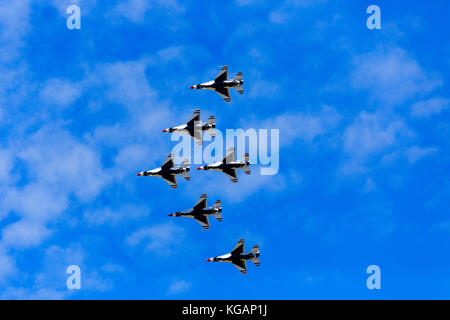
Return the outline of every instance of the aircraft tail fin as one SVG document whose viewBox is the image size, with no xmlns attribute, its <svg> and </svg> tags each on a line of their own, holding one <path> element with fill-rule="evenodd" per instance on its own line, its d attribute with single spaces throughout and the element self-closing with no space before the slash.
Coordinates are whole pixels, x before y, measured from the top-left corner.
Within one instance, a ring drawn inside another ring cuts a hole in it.
<svg viewBox="0 0 450 320">
<path fill-rule="evenodd" d="M 221 200 L 217 200 L 214 204 L 213 206 L 214 208 L 218 208 L 218 211 L 213 215 L 218 221 L 222 221 L 222 216 L 221 212 L 222 212 Z"/>
<path fill-rule="evenodd" d="M 257 266 L 261 265 L 260 264 L 259 256 L 259 252 L 260 250 L 258 245 L 255 245 L 250 251 L 250 253 L 255 253 L 256 255 L 255 257 L 251 258 L 251 261 Z"/>
<path fill-rule="evenodd" d="M 182 175 L 183 176 L 185 180 L 190 180 L 190 172 L 189 174 L 190 168 L 189 162 L 186 158 L 182 163 L 180 167 L 183 169 L 185 169 L 187 170 L 183 172 Z"/>
<path fill-rule="evenodd" d="M 214 216 L 218 221 L 222 221 L 223 220 L 222 215 L 219 211 L 218 213 L 214 214 Z"/>
<path fill-rule="evenodd" d="M 241 94 L 245 93 L 244 92 L 244 88 L 242 86 L 238 86 L 234 88 Z"/>
<path fill-rule="evenodd" d="M 207 132 L 211 137 L 215 137 L 217 133 L 216 130 L 217 129 L 208 129 L 208 130 L 204 132 Z"/>
<path fill-rule="evenodd" d="M 245 163 L 245 167 L 244 165 L 242 168 L 247 175 L 250 175 L 251 173 L 251 171 L 249 166 L 250 164 L 249 155 L 250 154 L 246 153 L 245 154 L 241 160 L 241 163 Z"/>
<path fill-rule="evenodd" d="M 214 116 L 210 116 L 207 122 L 208 124 L 213 126 L 214 128 L 215 126 L 215 118 Z"/>
<path fill-rule="evenodd" d="M 216 208 L 221 208 L 221 200 L 217 200 L 214 204 L 213 207 Z"/>
<path fill-rule="evenodd" d="M 238 72 L 235 77 L 234 80 L 242 80 L 243 79 L 243 75 L 242 72 Z"/>
<path fill-rule="evenodd" d="M 250 260 L 257 266 L 260 266 L 260 262 L 259 257 L 255 257 Z"/>
<path fill-rule="evenodd" d="M 205 131 L 211 136 L 214 137 L 216 136 L 216 131 L 215 129 L 216 125 L 214 116 L 210 116 L 207 122 L 207 124 L 211 125 L 211 128 Z"/>
</svg>

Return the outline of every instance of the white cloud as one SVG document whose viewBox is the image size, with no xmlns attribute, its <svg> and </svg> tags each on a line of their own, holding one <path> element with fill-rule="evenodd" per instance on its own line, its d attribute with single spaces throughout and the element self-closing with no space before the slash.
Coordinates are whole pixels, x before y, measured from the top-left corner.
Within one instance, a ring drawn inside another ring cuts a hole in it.
<svg viewBox="0 0 450 320">
<path fill-rule="evenodd" d="M 18 215 L 27 219 L 44 223 L 57 217 L 61 212 L 67 208 L 68 202 L 67 195 L 56 190 L 49 185 L 34 182 L 28 184 L 22 188 L 18 187 L 11 188 L 4 196 L 3 201 L 2 199 L 4 209 L 8 211 L 12 211 Z"/>
<path fill-rule="evenodd" d="M 174 295 L 186 292 L 190 290 L 192 285 L 191 283 L 185 280 L 173 280 L 169 286 L 167 293 L 169 295 Z"/>
<path fill-rule="evenodd" d="M 351 77 L 351 83 L 355 88 L 369 90 L 372 94 L 373 98 L 381 101 L 386 104 L 391 105 L 402 103 L 415 97 L 423 95 L 430 92 L 441 85 L 442 83 L 437 75 L 424 71 L 417 62 L 402 49 L 397 48 L 386 50 L 380 50 L 359 56 L 354 61 L 355 69 Z"/>
<path fill-rule="evenodd" d="M 0 5 L 0 46 L 3 50 L 0 50 L 0 63 L 4 62 L 8 63 L 14 61 L 20 54 L 20 50 L 24 45 L 23 38 L 30 29 L 29 19 L 30 9 L 30 1 L 25 0 L 21 1 L 11 0 L 3 0 Z"/>
<path fill-rule="evenodd" d="M 25 162 L 28 170 L 28 178 L 47 185 L 57 188 L 59 192 L 64 191 L 68 193 L 73 193 L 82 200 L 86 200 L 91 199 L 98 195 L 102 188 L 108 182 L 108 177 L 103 170 L 98 151 L 88 146 L 75 138 L 67 131 L 52 127 L 45 127 L 23 142 L 18 157 Z"/>
<path fill-rule="evenodd" d="M 316 6 L 326 2 L 328 0 L 285 0 L 280 7 L 272 12 L 269 16 L 269 22 L 276 24 L 280 24 L 288 22 L 291 18 L 293 14 L 299 9 L 301 9 Z"/>
<path fill-rule="evenodd" d="M 31 277 L 22 277 L 18 280 L 20 284 L 13 286 L 4 286 L 1 299 L 22 299 L 33 300 L 37 299 L 52 300 L 57 300 L 69 297 L 73 293 L 65 288 L 67 276 L 66 269 L 69 265 L 76 265 L 83 266 L 84 253 L 79 246 L 70 246 L 67 248 L 62 248 L 58 246 L 51 246 L 45 250 L 45 252 L 40 260 L 28 265 L 33 269 Z M 85 276 L 82 268 L 82 284 Z"/>
<path fill-rule="evenodd" d="M 157 91 L 151 87 L 147 78 L 146 71 L 148 67 L 152 62 L 150 58 L 144 58 L 139 60 L 98 65 L 87 77 L 83 82 L 83 86 L 85 90 L 94 90 L 97 92 L 102 92 L 102 99 L 106 98 L 109 102 L 123 106 L 128 112 L 127 117 L 121 123 L 106 127 L 99 127 L 95 131 L 105 131 L 104 137 L 110 136 L 110 131 L 115 134 L 114 138 L 108 138 L 116 143 L 119 141 L 123 143 L 125 138 L 134 141 L 137 139 L 142 142 L 149 138 L 154 137 L 153 132 L 161 131 L 161 123 L 170 118 L 171 108 L 168 102 L 159 100 Z"/>
<path fill-rule="evenodd" d="M 16 266 L 14 261 L 7 253 L 2 245 L 0 245 L 0 283 L 4 282 L 7 277 L 15 273 L 16 271 Z"/>
<path fill-rule="evenodd" d="M 365 187 L 364 188 L 366 192 L 370 192 L 375 190 L 376 188 L 376 184 L 373 180 L 372 178 L 367 178 L 365 183 Z"/>
<path fill-rule="evenodd" d="M 165 10 L 169 10 L 175 12 L 181 12 L 185 9 L 179 4 L 177 0 L 127 0 L 119 3 L 114 9 L 115 14 L 119 16 L 123 17 L 134 23 L 140 23 L 144 22 L 148 11 L 157 8 L 161 8 Z"/>
<path fill-rule="evenodd" d="M 19 287 L 13 288 L 15 287 L 7 287 L 2 294 L 2 299 L 7 300 L 61 300 L 65 298 L 64 292 L 52 289 L 44 288 L 34 290 L 29 288 Z"/>
<path fill-rule="evenodd" d="M 385 116 L 379 113 L 375 113 L 371 114 L 363 111 L 345 131 L 343 137 L 343 148 L 345 152 L 356 158 L 362 159 L 366 157 L 383 151 L 398 143 L 400 138 L 413 136 L 406 123 L 401 120 L 392 120 Z"/>
<path fill-rule="evenodd" d="M 134 247 L 143 244 L 146 250 L 162 256 L 169 256 L 175 248 L 173 247 L 183 241 L 184 235 L 184 230 L 181 228 L 171 223 L 163 223 L 165 224 L 154 225 L 150 227 L 145 227 L 138 230 L 131 234 L 126 240 L 126 242 L 129 246 Z"/>
<path fill-rule="evenodd" d="M 280 89 L 279 85 L 275 84 L 275 83 L 263 80 L 256 80 L 258 81 L 255 81 L 251 84 L 250 89 L 248 95 L 251 98 L 259 98 L 266 97 L 270 98 L 275 96 Z"/>
<path fill-rule="evenodd" d="M 86 211 L 84 214 L 84 218 L 89 224 L 96 225 L 109 224 L 116 225 L 122 223 L 126 220 L 137 219 L 148 215 L 149 208 L 142 206 L 137 206 L 129 204 L 128 205 L 124 205 L 117 209 L 108 208 L 108 207 L 95 210 L 91 211 Z"/>
<path fill-rule="evenodd" d="M 282 146 L 292 144 L 299 140 L 310 143 L 316 138 L 329 133 L 338 126 L 341 117 L 333 107 L 323 106 L 318 112 L 312 113 L 304 113 L 300 112 L 296 113 L 291 112 L 285 113 L 263 121 L 259 121 L 255 126 L 261 128 L 276 128 L 280 129 L 280 138 Z"/>
<path fill-rule="evenodd" d="M 46 225 L 55 221 L 68 207 L 71 200 L 71 196 L 75 196 L 78 201 L 89 201 L 95 198 L 101 191 L 108 181 L 108 177 L 103 170 L 98 154 L 90 148 L 70 135 L 67 131 L 53 127 L 47 127 L 40 130 L 29 137 L 22 140 L 16 140 L 14 144 L 14 151 L 17 157 L 16 161 L 20 161 L 24 167 L 19 174 L 27 181 L 23 186 L 10 187 L 2 196 L 1 207 L 6 212 L 13 213 L 20 217 L 19 221 L 5 227 L 2 234 L 2 240 L 5 245 L 12 247 L 29 247 L 38 245 L 52 233 Z"/>
<path fill-rule="evenodd" d="M 236 0 L 236 4 L 239 6 L 247 6 L 256 4 L 260 4 L 264 2 L 266 0 Z"/>
<path fill-rule="evenodd" d="M 2 193 L 0 205 L 4 216 L 14 214 L 20 219 L 4 227 L 2 234 L 3 245 L 10 248 L 19 247 L 23 248 L 38 246 L 53 233 L 51 226 L 73 202 L 89 202 L 96 198 L 104 188 L 114 181 L 122 179 L 135 169 L 130 164 L 137 167 L 159 156 L 159 152 L 155 152 L 162 142 L 154 142 L 151 149 L 148 145 L 154 138 L 153 132 L 160 132 L 162 119 L 169 118 L 169 109 L 165 103 L 159 101 L 156 92 L 149 86 L 146 75 L 146 69 L 150 62 L 146 59 L 134 61 L 99 65 L 77 84 L 63 79 L 52 79 L 41 85 L 29 85 L 30 94 L 41 87 L 40 96 L 43 106 L 53 104 L 64 106 L 71 104 L 85 91 L 94 90 L 113 103 L 121 105 L 127 110 L 128 117 L 118 124 L 95 129 L 93 134 L 87 132 L 83 139 L 75 138 L 56 121 L 48 123 L 36 132 L 16 139 L 8 148 L 1 151 L 0 156 L 3 160 L 0 166 L 0 179 L 4 180 L 4 187 L 21 178 L 25 182 L 20 186 L 10 187 Z M 117 223 L 123 219 L 123 210 L 141 214 L 143 210 L 130 207 L 124 207 L 117 210 L 106 209 L 92 211 L 84 216 L 91 225 L 97 225 L 105 223 Z M 117 152 L 112 168 L 104 169 L 100 156 L 102 149 L 109 146 L 116 146 Z M 16 162 L 20 164 L 21 171 L 14 171 Z M 9 103 L 15 95 L 6 95 Z"/>
<path fill-rule="evenodd" d="M 346 155 L 339 167 L 339 172 L 345 175 L 359 174 L 366 173 L 369 169 L 367 164 L 373 160 L 374 156 L 378 156 L 383 159 L 378 164 L 385 164 L 392 163 L 395 158 L 388 161 L 387 156 L 382 154 L 388 154 L 388 157 L 392 158 L 392 148 L 404 148 L 415 135 L 408 127 L 406 123 L 400 119 L 392 119 L 391 116 L 379 112 L 373 113 L 369 113 L 362 111 L 359 115 L 345 130 L 342 136 L 342 149 Z"/>
<path fill-rule="evenodd" d="M 437 152 L 437 149 L 432 147 L 426 148 L 421 148 L 416 146 L 412 146 L 414 147 L 408 148 L 405 152 L 405 154 L 410 164 L 411 163 L 412 164 L 416 162 L 420 159 L 424 157 L 432 154 Z"/>
<path fill-rule="evenodd" d="M 0 185 L 9 183 L 11 179 L 11 171 L 13 167 L 14 163 L 13 162 L 13 156 L 10 150 L 4 149 L 0 151 Z"/>
<path fill-rule="evenodd" d="M 26 219 L 9 225 L 3 230 L 2 235 L 2 243 L 6 246 L 12 246 L 16 248 L 24 247 L 24 248 L 37 246 L 45 239 L 50 235 L 50 232 L 43 223 Z"/>
<path fill-rule="evenodd" d="M 81 95 L 81 88 L 79 84 L 70 81 L 59 79 L 49 79 L 45 84 L 40 93 L 40 96 L 44 103 L 50 105 L 55 105 L 63 107 L 67 107 L 77 100 Z"/>
<path fill-rule="evenodd" d="M 66 247 L 62 247 L 53 245 L 46 249 L 41 259 L 31 266 L 33 270 L 31 272 L 30 277 L 22 277 L 18 280 L 20 285 L 10 286 L 3 286 L 1 299 L 29 299 L 33 300 L 37 299 L 52 300 L 66 299 L 75 295 L 82 295 L 88 292 L 104 292 L 112 289 L 114 285 L 113 281 L 109 277 L 115 274 L 125 272 L 121 266 L 108 262 L 102 266 L 98 270 L 92 265 L 87 265 L 87 262 L 92 260 L 79 244 L 71 244 Z M 66 271 L 69 265 L 76 265 L 80 267 L 81 273 L 81 290 L 68 290 L 66 287 L 66 282 L 68 275 Z M 2 256 L 0 250 L 0 262 L 2 262 Z"/>
<path fill-rule="evenodd" d="M 428 117 L 432 115 L 437 114 L 446 109 L 450 107 L 450 99 L 438 98 L 432 98 L 427 100 L 416 102 L 411 108 L 411 116 L 419 118 L 424 117 Z"/>
<path fill-rule="evenodd" d="M 148 59 L 140 59 L 140 60 L 102 64 L 98 65 L 94 71 L 89 74 L 84 82 L 84 86 L 96 90 L 100 89 L 106 92 L 106 98 L 112 102 L 121 104 L 127 107 L 128 111 L 142 111 L 142 104 L 149 103 L 146 101 L 154 101 L 157 97 L 157 92 L 149 86 L 145 72 L 149 64 Z"/>
</svg>

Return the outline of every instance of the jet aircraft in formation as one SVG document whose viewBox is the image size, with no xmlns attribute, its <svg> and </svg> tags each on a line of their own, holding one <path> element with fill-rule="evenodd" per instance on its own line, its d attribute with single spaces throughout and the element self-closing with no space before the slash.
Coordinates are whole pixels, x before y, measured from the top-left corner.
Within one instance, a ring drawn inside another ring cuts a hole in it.
<svg viewBox="0 0 450 320">
<path fill-rule="evenodd" d="M 177 126 L 169 128 L 162 130 L 162 132 L 167 132 L 171 133 L 176 132 L 190 135 L 194 140 L 194 141 L 200 145 L 202 145 L 202 134 L 204 130 L 206 132 L 213 137 L 215 136 L 215 129 L 216 125 L 214 116 L 210 116 L 207 122 L 201 122 L 200 114 L 200 110 L 196 109 L 193 114 L 187 123 Z"/>
<path fill-rule="evenodd" d="M 177 188 L 177 182 L 176 175 L 181 174 L 186 181 L 190 180 L 190 175 L 189 173 L 190 169 L 188 160 L 186 159 L 182 162 L 180 166 L 176 167 L 174 164 L 174 155 L 170 153 L 168 157 L 165 161 L 160 167 L 150 170 L 142 172 L 135 174 L 138 176 L 154 176 L 163 178 L 172 188 Z"/>
<path fill-rule="evenodd" d="M 214 80 L 194 85 L 189 88 L 194 89 L 200 89 L 213 90 L 217 92 L 226 102 L 231 102 L 230 93 L 230 88 L 235 88 L 240 94 L 244 94 L 243 82 L 244 84 L 243 76 L 242 72 L 238 72 L 234 79 L 228 79 L 228 66 L 222 66 L 221 70 Z"/>
<path fill-rule="evenodd" d="M 234 147 L 229 148 L 225 157 L 223 160 L 212 164 L 201 166 L 196 169 L 201 170 L 208 170 L 221 171 L 227 175 L 233 183 L 237 183 L 238 181 L 236 169 L 241 168 L 248 176 L 251 172 L 250 167 L 249 155 L 247 152 L 244 156 L 240 161 L 235 161 L 235 152 Z"/>
<path fill-rule="evenodd" d="M 209 215 L 214 216 L 218 221 L 222 221 L 222 213 L 221 215 L 222 210 L 221 201 L 219 200 L 216 201 L 213 206 L 207 207 L 207 195 L 203 193 L 193 208 L 188 209 L 181 211 L 179 211 L 169 215 L 169 216 L 174 217 L 184 217 L 193 218 L 205 229 L 209 229 Z"/>
<path fill-rule="evenodd" d="M 244 239 L 240 239 L 237 244 L 231 252 L 223 255 L 207 259 L 206 261 L 213 262 L 228 262 L 233 264 L 242 273 L 247 273 L 246 260 L 251 260 L 256 266 L 260 265 L 259 255 L 260 255 L 259 245 L 255 245 L 249 252 L 245 252 Z"/>
<path fill-rule="evenodd" d="M 221 201 L 217 200 L 213 206 L 207 206 L 207 194 L 202 194 L 198 201 L 192 208 L 176 212 L 168 215 L 172 217 L 186 217 L 193 218 L 205 229 L 209 229 L 209 216 L 215 217 L 218 221 L 222 221 L 222 210 Z M 191 86 L 190 89 L 201 89 L 214 90 L 227 102 L 231 101 L 229 88 L 235 88 L 240 94 L 244 94 L 242 72 L 239 72 L 234 79 L 228 79 L 228 67 L 224 66 L 215 79 L 207 82 Z M 178 126 L 165 129 L 161 131 L 171 133 L 176 132 L 190 135 L 197 144 L 202 145 L 203 131 L 214 137 L 216 124 L 213 116 L 210 117 L 207 122 L 201 122 L 200 114 L 200 110 L 196 109 L 187 123 Z M 180 166 L 175 166 L 173 153 L 169 155 L 165 161 L 160 167 L 150 170 L 137 173 L 137 176 L 155 176 L 163 178 L 172 188 L 177 188 L 176 175 L 181 174 L 186 180 L 190 180 L 190 170 L 189 163 L 187 159 L 182 162 Z M 227 149 L 227 154 L 223 160 L 216 163 L 206 165 L 196 168 L 199 170 L 211 170 L 224 172 L 234 183 L 238 182 L 236 169 L 243 169 L 248 176 L 251 173 L 250 168 L 249 154 L 247 152 L 240 161 L 236 161 L 236 157 L 234 147 Z M 243 273 L 247 273 L 246 261 L 249 260 L 259 267 L 260 263 L 259 257 L 260 253 L 258 245 L 255 245 L 249 252 L 245 252 L 244 239 L 241 239 L 230 253 L 208 259 L 206 261 L 217 262 L 227 262 L 231 263 Z"/>
</svg>

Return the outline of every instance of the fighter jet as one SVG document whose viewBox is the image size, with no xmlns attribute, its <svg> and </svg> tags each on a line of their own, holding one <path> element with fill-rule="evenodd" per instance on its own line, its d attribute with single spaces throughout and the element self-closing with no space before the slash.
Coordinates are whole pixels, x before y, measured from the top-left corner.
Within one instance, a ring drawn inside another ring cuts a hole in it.
<svg viewBox="0 0 450 320">
<path fill-rule="evenodd" d="M 174 217 L 184 217 L 193 218 L 205 229 L 209 229 L 209 221 L 208 216 L 211 215 L 215 217 L 218 221 L 222 221 L 222 217 L 221 212 L 222 212 L 221 201 L 219 200 L 216 201 L 213 206 L 207 207 L 207 194 L 202 194 L 200 198 L 194 206 L 193 208 L 177 212 L 169 215 L 169 216 Z"/>
<path fill-rule="evenodd" d="M 228 79 L 228 66 L 223 66 L 221 70 L 215 79 L 207 82 L 191 86 L 190 89 L 201 89 L 214 90 L 227 102 L 231 101 L 229 89 L 234 87 L 240 94 L 244 94 L 244 90 L 242 86 L 244 82 L 242 72 L 238 72 L 234 79 Z"/>
<path fill-rule="evenodd" d="M 189 163 L 187 159 L 183 161 L 183 163 L 178 167 L 174 167 L 174 155 L 170 153 L 168 157 L 165 161 L 160 167 L 150 170 L 142 172 L 135 174 L 138 176 L 154 176 L 163 178 L 172 188 L 177 188 L 177 184 L 176 177 L 177 174 L 181 174 L 185 180 L 190 180 L 189 167 Z"/>
<path fill-rule="evenodd" d="M 229 177 L 234 184 L 238 182 L 236 169 L 240 168 L 244 170 L 244 171 L 248 176 L 251 172 L 249 166 L 250 164 L 249 159 L 249 155 L 247 152 L 244 156 L 240 161 L 235 161 L 235 154 L 234 147 L 229 148 L 225 157 L 222 161 L 212 164 L 201 166 L 196 169 L 199 170 L 210 170 L 221 171 L 225 173 Z"/>
<path fill-rule="evenodd" d="M 258 245 L 256 245 L 247 253 L 245 253 L 244 243 L 244 239 L 240 239 L 234 249 L 229 253 L 219 256 L 208 259 L 205 261 L 216 262 L 229 262 L 239 269 L 243 274 L 247 273 L 246 260 L 251 260 L 256 266 L 260 266 L 259 254 L 260 256 L 260 251 Z"/>
<path fill-rule="evenodd" d="M 162 132 L 177 132 L 190 135 L 199 145 L 202 145 L 202 132 L 205 131 L 213 137 L 216 135 L 215 130 L 216 125 L 214 116 L 210 116 L 207 122 L 202 123 L 200 117 L 200 110 L 196 109 L 193 114 L 187 123 L 182 125 L 162 130 Z"/>
</svg>

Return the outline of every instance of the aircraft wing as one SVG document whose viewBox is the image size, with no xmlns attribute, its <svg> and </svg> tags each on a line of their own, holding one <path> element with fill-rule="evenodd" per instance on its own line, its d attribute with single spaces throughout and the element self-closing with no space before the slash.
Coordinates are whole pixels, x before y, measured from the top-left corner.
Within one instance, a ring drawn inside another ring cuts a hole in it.
<svg viewBox="0 0 450 320">
<path fill-rule="evenodd" d="M 173 154 L 169 154 L 168 158 L 165 161 L 161 166 L 162 169 L 166 169 L 171 168 L 174 166 L 174 156 Z"/>
<path fill-rule="evenodd" d="M 189 120 L 188 120 L 187 124 L 188 126 L 193 125 L 194 125 L 195 121 L 200 121 L 200 110 L 196 109 L 198 110 L 195 110 L 193 114 Z"/>
<path fill-rule="evenodd" d="M 194 122 L 191 127 L 190 125 L 187 130 L 187 131 L 197 144 L 202 145 L 202 125 L 200 121 L 199 122 L 200 117 L 197 122 L 197 120 L 194 120 Z"/>
<path fill-rule="evenodd" d="M 223 160 L 223 163 L 231 163 L 231 162 L 235 161 L 235 152 L 234 147 L 230 147 L 227 151 L 226 155 Z"/>
<path fill-rule="evenodd" d="M 206 208 L 207 204 L 207 195 L 203 193 L 197 202 L 192 209 L 197 210 Z"/>
<path fill-rule="evenodd" d="M 228 66 L 223 66 L 221 70 L 217 76 L 216 75 L 215 82 L 222 82 L 228 79 Z"/>
<path fill-rule="evenodd" d="M 231 101 L 229 88 L 219 87 L 218 86 L 215 90 L 226 102 L 230 102 Z"/>
<path fill-rule="evenodd" d="M 242 273 L 247 273 L 246 260 L 242 259 L 238 260 L 232 261 L 232 264 Z"/>
<path fill-rule="evenodd" d="M 209 229 L 209 222 L 208 215 L 197 215 L 199 216 L 194 216 L 194 219 L 205 229 Z"/>
<path fill-rule="evenodd" d="M 223 173 L 225 173 L 230 180 L 234 183 L 238 182 L 236 169 L 234 168 L 225 168 L 227 169 L 223 169 Z"/>
<path fill-rule="evenodd" d="M 173 188 L 177 188 L 176 174 L 170 174 L 168 175 L 163 175 L 162 178 Z"/>
<path fill-rule="evenodd" d="M 199 137 L 195 137 L 197 136 L 195 134 L 191 135 L 190 133 L 191 136 L 198 145 L 203 145 L 203 141 L 202 139 L 201 132 Z"/>
<path fill-rule="evenodd" d="M 238 254 L 243 253 L 245 249 L 245 245 L 244 244 L 245 240 L 244 239 L 240 239 L 237 244 L 233 249 L 231 252 L 231 254 Z"/>
</svg>

